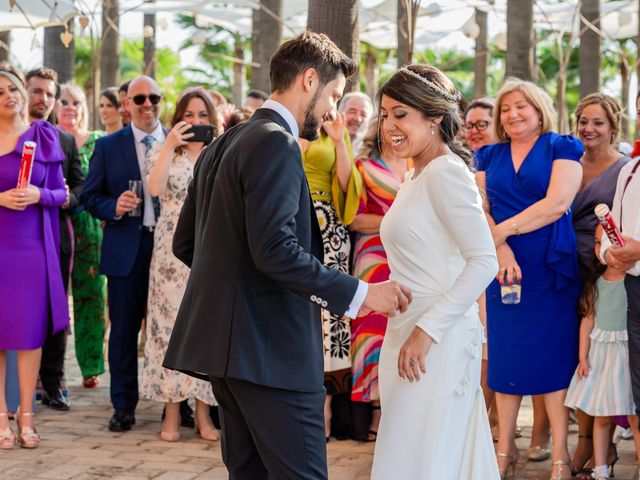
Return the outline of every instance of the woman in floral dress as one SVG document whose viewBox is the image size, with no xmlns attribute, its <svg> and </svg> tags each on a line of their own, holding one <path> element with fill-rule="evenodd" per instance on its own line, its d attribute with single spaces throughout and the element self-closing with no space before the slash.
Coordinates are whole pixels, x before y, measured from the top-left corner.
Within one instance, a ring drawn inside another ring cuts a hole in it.
<svg viewBox="0 0 640 480">
<path fill-rule="evenodd" d="M 369 125 L 356 164 L 363 178 L 364 190 L 358 214 L 348 228 L 356 233 L 355 242 L 355 254 L 353 275 L 369 283 L 379 283 L 389 279 L 389 268 L 385 251 L 380 238 L 379 229 L 383 217 L 391 206 L 407 171 L 413 166 L 411 159 L 396 158 L 390 146 L 390 141 L 381 142 L 379 136 L 378 119 L 374 118 Z M 369 441 L 375 441 L 380 417 L 380 399 L 378 387 L 378 363 L 380 351 L 387 324 L 387 316 L 374 312 L 355 319 L 351 323 L 352 339 L 351 347 L 352 357 L 352 401 L 371 404 L 371 420 L 367 435 L 358 439 Z"/>
<path fill-rule="evenodd" d="M 180 402 L 194 395 L 196 400 L 195 425 L 203 439 L 212 441 L 219 440 L 219 433 L 212 424 L 209 414 L 209 405 L 216 404 L 209 381 L 199 380 L 176 371 L 165 369 L 162 364 L 188 278 L 189 269 L 172 254 L 172 239 L 181 209 L 187 194 L 187 188 L 193 177 L 194 164 L 205 145 L 201 142 L 186 142 L 193 134 L 187 132 L 192 125 L 214 125 L 216 114 L 209 94 L 202 87 L 184 91 L 178 101 L 172 121 L 172 130 L 168 133 L 164 145 L 153 148 L 147 159 L 147 183 L 150 194 L 159 197 L 161 209 L 154 233 L 154 245 L 150 268 L 147 320 L 147 339 L 145 345 L 145 359 L 140 390 L 141 397 L 165 403 L 165 414 L 160 435 L 161 440 L 172 442 L 180 439 Z"/>
<path fill-rule="evenodd" d="M 320 138 L 310 143 L 304 140 L 300 140 L 303 153 L 303 163 L 323 240 L 324 256 L 324 265 L 349 273 L 350 264 L 349 259 L 351 247 L 347 226 L 352 222 L 357 212 L 362 186 L 362 179 L 353 160 L 350 141 L 343 115 L 339 113 L 335 121 L 323 124 Z M 325 404 L 326 437 L 330 437 L 331 401 L 333 395 L 349 393 L 351 385 L 350 335 L 349 319 L 322 309 L 325 359 L 325 386 L 327 390 L 327 398 Z M 341 436 L 347 433 L 338 432 Z"/>
</svg>

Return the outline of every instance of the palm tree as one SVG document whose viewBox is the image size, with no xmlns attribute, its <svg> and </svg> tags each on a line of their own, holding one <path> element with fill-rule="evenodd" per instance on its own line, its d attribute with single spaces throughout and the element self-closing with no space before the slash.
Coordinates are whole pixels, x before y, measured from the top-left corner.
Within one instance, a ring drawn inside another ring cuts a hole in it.
<svg viewBox="0 0 640 480">
<path fill-rule="evenodd" d="M 60 83 L 68 82 L 74 80 L 74 49 L 72 33 L 73 31 L 73 18 L 68 23 L 68 30 L 66 26 L 55 26 L 45 27 L 44 38 L 43 65 L 53 69 L 58 73 L 58 79 Z M 71 40 L 66 46 L 61 36 L 70 35 Z"/>
<path fill-rule="evenodd" d="M 252 15 L 252 40 L 251 45 L 252 57 L 252 61 L 260 66 L 253 66 L 251 70 L 251 83 L 253 88 L 268 92 L 270 91 L 269 67 L 269 62 L 270 58 L 277 49 L 280 43 L 282 34 L 282 0 L 260 0 L 260 4 L 259 8 L 254 9 Z"/>
<path fill-rule="evenodd" d="M 397 52 L 398 50 L 397 64 L 398 68 L 411 63 L 413 58 L 414 36 L 417 16 L 420 5 L 420 0 L 398 0 L 397 7 Z"/>
<path fill-rule="evenodd" d="M 100 89 L 102 90 L 108 87 L 117 86 L 119 82 L 119 59 L 120 55 L 119 42 L 119 0 L 102 0 L 102 37 L 100 53 Z"/>
<path fill-rule="evenodd" d="M 591 93 L 597 92 L 600 87 L 600 36 L 598 31 L 595 30 L 600 28 L 600 0 L 582 0 L 580 10 L 581 15 L 580 20 L 579 70 L 580 76 L 580 84 L 579 89 L 581 98 Z"/>
<path fill-rule="evenodd" d="M 533 30 L 533 0 L 507 0 L 507 45 L 506 68 L 506 77 L 513 76 L 526 80 L 533 80 L 533 50 L 532 46 Z"/>
<path fill-rule="evenodd" d="M 2 31 L 0 34 L 0 62 L 9 61 L 10 51 L 10 31 Z"/>
<path fill-rule="evenodd" d="M 149 76 L 155 79 L 156 73 L 156 16 L 154 12 L 150 14 L 144 14 L 143 22 L 144 34 L 143 50 L 144 54 L 144 74 Z"/>
<path fill-rule="evenodd" d="M 326 34 L 335 42 L 337 46 L 358 64 L 360 60 L 358 12 L 359 0 L 342 0 L 338 2 L 331 0 L 309 0 L 307 28 L 312 31 Z M 345 92 L 357 89 L 359 85 L 357 73 L 347 84 Z"/>
<path fill-rule="evenodd" d="M 475 13 L 475 21 L 479 28 L 479 33 L 475 41 L 474 74 L 474 82 L 473 97 L 478 98 L 486 96 L 487 92 L 487 79 L 488 57 L 487 32 L 488 31 L 487 22 L 488 13 L 476 8 Z"/>
</svg>

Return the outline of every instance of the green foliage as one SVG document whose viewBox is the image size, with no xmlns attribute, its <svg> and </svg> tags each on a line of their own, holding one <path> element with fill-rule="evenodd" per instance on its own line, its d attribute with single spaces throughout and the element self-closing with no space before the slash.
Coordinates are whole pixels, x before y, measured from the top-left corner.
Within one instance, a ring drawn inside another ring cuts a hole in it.
<svg viewBox="0 0 640 480">
<path fill-rule="evenodd" d="M 177 98 L 180 92 L 189 85 L 184 75 L 181 67 L 179 54 L 168 48 L 156 49 L 156 78 L 163 97 L 163 110 L 161 114 L 163 122 L 168 121 L 174 111 Z M 93 58 L 99 52 L 100 42 L 86 35 L 78 35 L 75 39 L 75 69 L 76 83 L 88 91 L 92 89 L 93 69 Z M 143 39 L 121 39 L 120 48 L 120 75 L 123 82 L 130 80 L 141 74 L 144 68 Z"/>
<path fill-rule="evenodd" d="M 233 72 L 234 63 L 228 59 L 235 58 L 235 44 L 241 44 L 245 52 L 251 49 L 250 39 L 243 37 L 237 33 L 216 25 L 208 25 L 204 28 L 198 25 L 194 17 L 187 15 L 178 15 L 175 21 L 178 25 L 192 32 L 192 36 L 179 47 L 183 49 L 195 46 L 199 48 L 198 56 L 206 66 L 200 67 L 189 67 L 185 70 L 191 74 L 191 83 L 204 86 L 206 88 L 219 91 L 227 98 L 231 98 L 234 81 Z M 202 36 L 204 33 L 204 41 L 196 44 L 192 41 L 195 36 Z"/>
</svg>

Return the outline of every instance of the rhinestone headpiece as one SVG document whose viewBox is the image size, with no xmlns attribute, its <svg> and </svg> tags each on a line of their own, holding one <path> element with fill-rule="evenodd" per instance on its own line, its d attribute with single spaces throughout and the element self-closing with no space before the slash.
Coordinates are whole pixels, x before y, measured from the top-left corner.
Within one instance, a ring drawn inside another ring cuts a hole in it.
<svg viewBox="0 0 640 480">
<path fill-rule="evenodd" d="M 447 100 L 453 102 L 459 102 L 461 98 L 459 91 L 454 94 L 449 93 L 439 86 L 433 82 L 413 71 L 404 66 L 398 70 L 399 71 L 416 79 L 423 83 L 425 85 L 434 93 L 441 96 Z"/>
</svg>

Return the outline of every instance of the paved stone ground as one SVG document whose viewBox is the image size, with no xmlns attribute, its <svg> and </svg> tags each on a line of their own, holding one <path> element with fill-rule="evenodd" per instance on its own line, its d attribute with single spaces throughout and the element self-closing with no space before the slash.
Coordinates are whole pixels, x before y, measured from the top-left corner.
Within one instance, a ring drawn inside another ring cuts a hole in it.
<svg viewBox="0 0 640 480">
<path fill-rule="evenodd" d="M 40 448 L 33 451 L 18 449 L 0 452 L 0 479 L 57 480 L 69 479 L 78 480 L 220 480 L 228 478 L 221 459 L 219 442 L 212 443 L 201 440 L 193 431 L 182 429 L 182 441 L 170 444 L 159 440 L 161 406 L 153 402 L 141 401 L 136 413 L 137 424 L 132 431 L 120 434 L 109 432 L 106 426 L 111 410 L 109 401 L 108 374 L 103 376 L 101 385 L 96 389 L 84 389 L 74 356 L 72 336 L 68 343 L 67 372 L 72 410 L 61 414 L 40 405 L 36 419 L 42 439 Z M 365 480 L 369 478 L 374 445 L 349 441 L 337 441 L 333 439 L 328 445 L 330 480 Z M 616 478 L 623 480 L 635 479 L 638 471 L 634 457 L 632 441 L 621 440 L 618 445 L 620 460 L 616 468 Z M 523 462 L 518 465 L 517 479 L 548 479 L 550 462 Z M 528 403 L 522 407 L 519 425 L 530 425 L 531 411 Z M 524 428 L 523 437 L 517 443 L 522 452 L 528 447 L 530 428 Z M 573 449 L 576 441 L 575 424 L 569 439 Z M 480 477 L 468 480 L 484 480 Z"/>
</svg>

